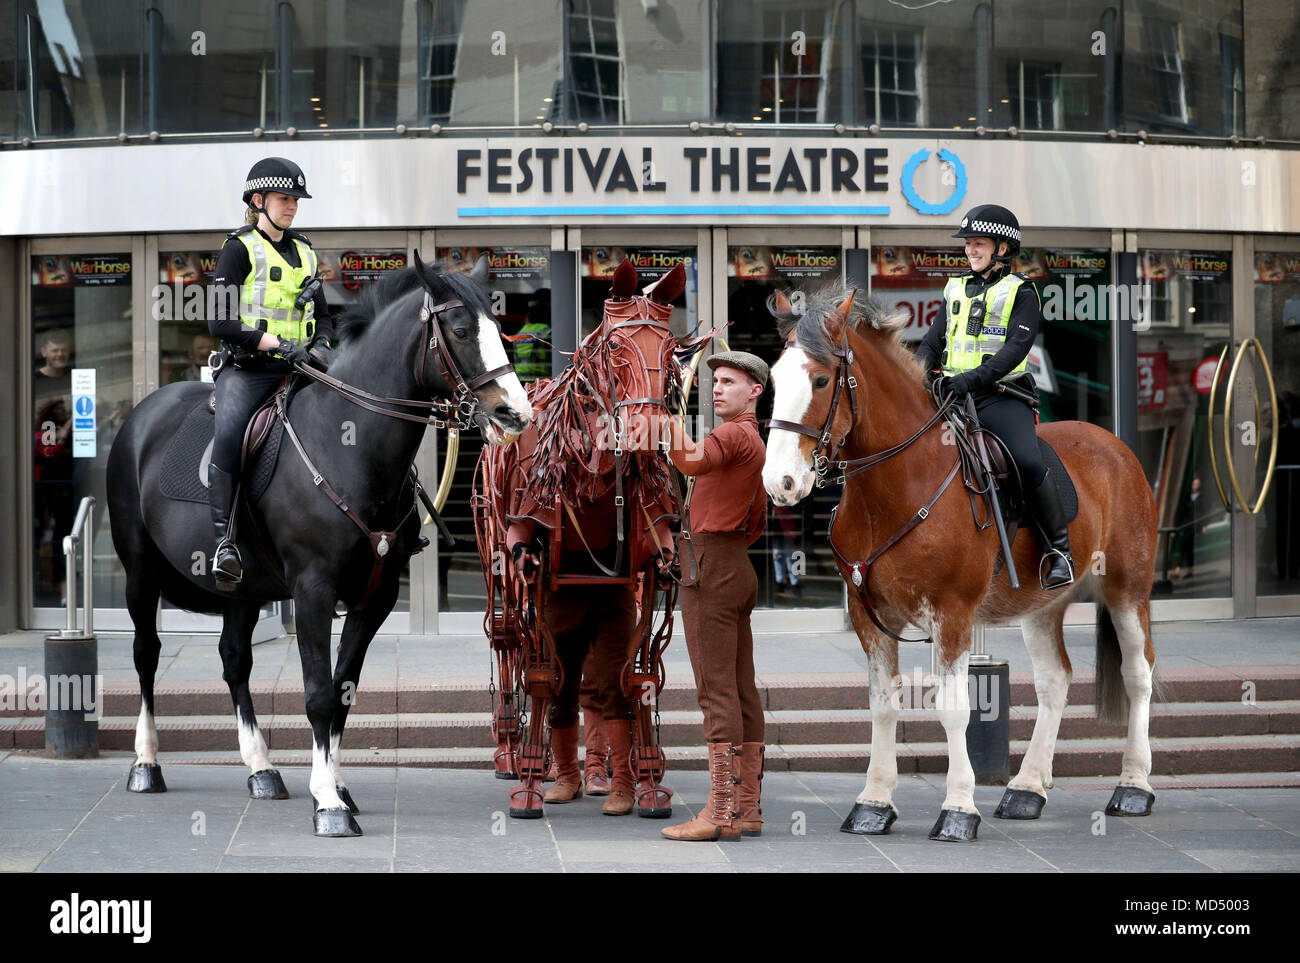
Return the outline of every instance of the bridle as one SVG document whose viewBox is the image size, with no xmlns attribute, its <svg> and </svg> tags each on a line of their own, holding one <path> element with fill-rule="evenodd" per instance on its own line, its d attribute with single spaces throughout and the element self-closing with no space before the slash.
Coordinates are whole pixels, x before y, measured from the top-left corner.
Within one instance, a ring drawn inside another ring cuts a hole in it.
<svg viewBox="0 0 1300 963">
<path fill-rule="evenodd" d="M 406 399 L 378 396 L 352 385 L 310 366 L 296 365 L 295 370 L 337 392 L 351 402 L 365 409 L 387 416 L 440 428 L 455 426 L 464 431 L 472 427 L 481 408 L 474 392 L 485 384 L 512 370 L 510 363 L 487 371 L 469 380 L 463 376 L 440 330 L 439 315 L 454 308 L 465 306 L 463 300 L 455 299 L 435 303 L 430 293 L 425 291 L 420 316 L 423 332 L 413 371 L 416 384 L 424 390 L 431 390 L 424 377 L 428 354 L 433 351 L 441 369 L 442 378 L 454 388 L 453 399 Z M 419 414 L 393 410 L 391 405 L 415 409 Z"/>
<path fill-rule="evenodd" d="M 848 331 L 846 327 L 841 343 L 831 351 L 838 361 L 834 389 L 824 424 L 820 431 L 798 423 L 775 419 L 768 420 L 769 427 L 793 432 L 818 440 L 813 452 L 813 466 L 816 487 L 821 488 L 829 484 L 842 484 L 849 478 L 884 462 L 905 450 L 945 416 L 957 400 L 951 396 L 940 403 L 934 415 L 917 431 L 905 441 L 886 450 L 855 459 L 840 459 L 839 455 L 847 439 L 855 431 L 859 413 L 857 397 L 858 382 L 852 372 L 854 353 L 848 343 Z M 851 417 L 848 429 L 832 446 L 832 428 L 841 397 L 847 393 Z M 793 337 L 786 341 L 787 349 L 797 344 Z M 833 476 L 829 474 L 832 465 L 840 474 Z"/>
</svg>

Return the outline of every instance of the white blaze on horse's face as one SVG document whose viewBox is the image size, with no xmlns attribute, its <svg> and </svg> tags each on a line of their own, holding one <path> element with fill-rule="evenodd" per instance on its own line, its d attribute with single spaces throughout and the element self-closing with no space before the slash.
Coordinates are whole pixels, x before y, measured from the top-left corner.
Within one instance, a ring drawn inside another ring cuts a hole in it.
<svg viewBox="0 0 1300 963">
<path fill-rule="evenodd" d="M 485 426 L 489 443 L 500 444 L 512 442 L 523 432 L 533 418 L 533 410 L 522 385 L 512 370 L 494 380 L 491 384 L 499 389 L 504 397 L 497 404 L 485 407 L 489 420 Z M 478 341 L 480 356 L 486 370 L 491 370 L 508 364 L 500 329 L 495 319 L 480 313 L 478 317 Z M 519 421 L 518 425 L 502 425 L 498 419 L 506 411 L 498 411 L 503 406 Z"/>
<path fill-rule="evenodd" d="M 806 497 L 813 487 L 814 477 L 810 460 L 801 450 L 805 441 L 811 443 L 807 436 L 773 427 L 769 435 L 763 478 L 765 488 L 776 505 L 792 505 Z M 770 372 L 774 390 L 772 419 L 800 424 L 812 402 L 812 388 L 810 373 L 805 366 L 809 360 L 802 349 L 792 344 L 784 351 Z"/>
</svg>

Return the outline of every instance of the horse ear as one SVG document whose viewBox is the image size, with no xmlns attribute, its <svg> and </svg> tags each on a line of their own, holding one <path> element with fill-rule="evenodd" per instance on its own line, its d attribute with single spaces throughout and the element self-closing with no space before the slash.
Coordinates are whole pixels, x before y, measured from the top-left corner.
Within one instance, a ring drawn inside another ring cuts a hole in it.
<svg viewBox="0 0 1300 963">
<path fill-rule="evenodd" d="M 475 265 L 470 274 L 471 279 L 482 286 L 486 286 L 489 274 L 489 258 L 487 253 L 482 253 L 476 261 Z"/>
<path fill-rule="evenodd" d="M 617 299 L 625 299 L 630 297 L 635 293 L 639 279 L 638 273 L 629 260 L 625 259 L 621 262 L 614 272 L 611 290 L 611 297 Z"/>
<path fill-rule="evenodd" d="M 793 307 L 788 297 L 782 292 L 778 290 L 773 295 L 771 303 L 771 308 L 773 312 L 785 315 L 793 314 Z"/>
<path fill-rule="evenodd" d="M 418 250 L 415 250 L 413 258 L 416 275 L 422 287 L 432 295 L 436 295 L 431 284 L 426 266 L 422 260 Z"/>
<path fill-rule="evenodd" d="M 644 289 L 644 294 L 657 303 L 664 305 L 669 305 L 681 295 L 685 288 L 686 276 L 684 265 L 680 262 L 658 280 Z"/>
<path fill-rule="evenodd" d="M 843 300 L 827 318 L 828 328 L 832 330 L 837 334 L 842 331 L 849 321 L 852 314 L 856 292 L 855 288 L 849 290 Z"/>
</svg>

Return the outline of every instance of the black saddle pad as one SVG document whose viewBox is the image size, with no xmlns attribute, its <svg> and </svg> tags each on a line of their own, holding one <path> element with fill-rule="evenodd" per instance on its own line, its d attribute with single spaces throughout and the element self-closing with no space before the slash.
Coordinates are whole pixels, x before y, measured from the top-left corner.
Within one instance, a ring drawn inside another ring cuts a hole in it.
<svg viewBox="0 0 1300 963">
<path fill-rule="evenodd" d="M 164 496 L 175 500 L 208 503 L 206 476 L 215 420 L 210 408 L 207 395 L 189 411 L 164 453 L 160 490 Z M 249 499 L 257 501 L 267 488 L 273 475 L 283 434 L 283 427 L 277 419 L 266 442 L 251 464 L 245 466 L 244 478 Z"/>
<path fill-rule="evenodd" d="M 1077 518 L 1079 506 L 1077 492 L 1068 472 L 1055 451 L 1043 438 L 1038 437 L 1037 441 L 1044 466 L 1048 469 L 1049 475 L 1054 481 L 1061 498 L 1061 504 L 1068 523 Z"/>
</svg>

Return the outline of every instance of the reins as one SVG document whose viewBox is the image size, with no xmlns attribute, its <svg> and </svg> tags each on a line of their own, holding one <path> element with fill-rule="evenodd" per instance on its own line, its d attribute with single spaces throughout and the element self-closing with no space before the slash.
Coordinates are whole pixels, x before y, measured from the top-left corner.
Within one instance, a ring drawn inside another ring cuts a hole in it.
<svg viewBox="0 0 1300 963">
<path fill-rule="evenodd" d="M 469 381 L 464 378 L 441 334 L 437 317 L 443 312 L 464 305 L 463 301 L 455 299 L 435 304 L 426 290 L 420 315 L 424 329 L 414 367 L 415 382 L 421 389 L 429 390 L 423 375 L 428 352 L 435 351 L 445 379 L 455 390 L 455 400 L 393 398 L 377 395 L 342 381 L 311 366 L 295 364 L 295 371 L 329 388 L 350 402 L 370 411 L 386 416 L 439 428 L 457 427 L 464 431 L 472 426 L 481 406 L 473 392 L 483 385 L 512 370 L 509 364 L 486 371 Z M 391 531 L 372 531 L 329 483 L 311 460 L 290 421 L 285 404 L 287 394 L 282 392 L 276 397 L 275 412 L 304 464 L 311 473 L 313 482 L 366 536 L 374 556 L 370 577 L 356 609 L 363 608 L 378 587 L 386 557 L 402 527 L 416 511 L 416 499 L 412 498 L 411 507 Z M 421 495 L 421 488 L 413 473 L 414 453 L 404 475 L 412 478 L 416 496 Z M 423 409 L 423 414 L 413 414 L 389 408 L 384 405 Z M 434 417 L 437 413 L 445 414 L 445 418 Z"/>
</svg>

